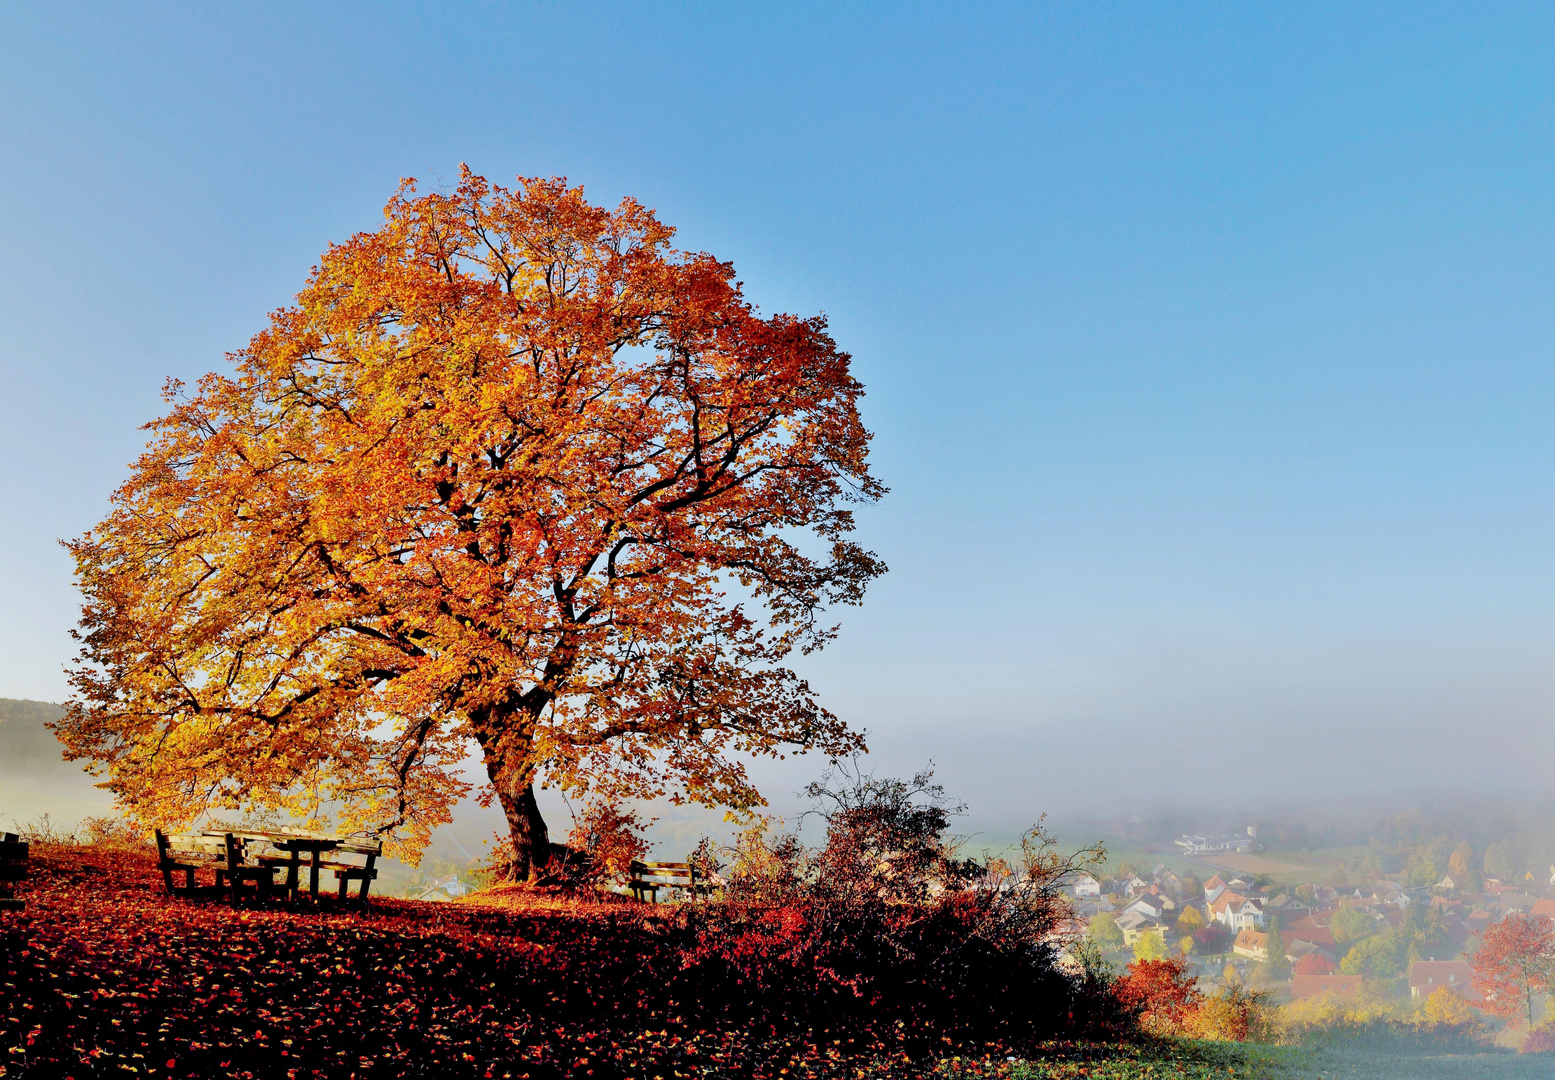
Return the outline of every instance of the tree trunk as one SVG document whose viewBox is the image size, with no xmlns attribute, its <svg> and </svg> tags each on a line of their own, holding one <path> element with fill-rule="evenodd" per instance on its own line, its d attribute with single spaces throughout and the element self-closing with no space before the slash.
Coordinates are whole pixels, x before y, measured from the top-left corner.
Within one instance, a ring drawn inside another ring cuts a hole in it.
<svg viewBox="0 0 1555 1080">
<path fill-rule="evenodd" d="M 508 826 L 514 849 L 514 875 L 517 880 L 533 880 L 550 859 L 550 845 L 547 827 L 538 807 L 530 770 L 522 770 L 522 778 L 513 774 L 504 782 L 493 777 Z"/>
<path fill-rule="evenodd" d="M 547 826 L 539 810 L 534 790 L 535 764 L 531 757 L 532 743 L 523 730 L 515 732 L 512 727 L 525 719 L 483 711 L 471 716 L 472 727 L 482 751 L 487 772 L 505 816 L 514 850 L 513 874 L 516 880 L 533 881 L 550 859 L 550 844 Z"/>
</svg>

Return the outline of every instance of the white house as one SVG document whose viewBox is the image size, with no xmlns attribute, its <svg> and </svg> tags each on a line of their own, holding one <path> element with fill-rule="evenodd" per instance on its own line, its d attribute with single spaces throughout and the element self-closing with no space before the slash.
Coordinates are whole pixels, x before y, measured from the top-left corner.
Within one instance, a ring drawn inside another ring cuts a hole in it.
<svg viewBox="0 0 1555 1080">
<path fill-rule="evenodd" d="M 1220 922 L 1234 933 L 1247 929 L 1261 930 L 1265 923 L 1265 915 L 1261 902 L 1253 898 L 1246 897 L 1228 891 L 1222 893 L 1209 907 L 1209 916 L 1212 920 Z"/>
<path fill-rule="evenodd" d="M 1173 843 L 1183 849 L 1185 854 L 1194 855 L 1229 852 L 1244 852 L 1250 850 L 1254 843 L 1254 837 L 1250 835 L 1234 835 L 1227 836 L 1184 835 Z"/>
<path fill-rule="evenodd" d="M 457 899 L 466 895 L 471 891 L 469 886 L 455 878 L 450 878 L 433 884 L 415 895 L 413 899 L 425 901 L 443 901 Z"/>
<path fill-rule="evenodd" d="M 1101 884 L 1095 877 L 1087 873 L 1076 878 L 1073 885 L 1073 894 L 1077 897 L 1098 898 L 1101 894 Z"/>
<path fill-rule="evenodd" d="M 1163 918 L 1166 908 L 1161 898 L 1147 893 L 1137 898 L 1124 909 L 1124 913 L 1136 911 L 1152 919 L 1159 920 Z"/>
</svg>

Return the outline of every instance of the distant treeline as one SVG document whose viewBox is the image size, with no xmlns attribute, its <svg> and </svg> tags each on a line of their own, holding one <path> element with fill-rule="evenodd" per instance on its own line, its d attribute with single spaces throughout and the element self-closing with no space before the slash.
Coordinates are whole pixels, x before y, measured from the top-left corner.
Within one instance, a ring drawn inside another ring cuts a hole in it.
<svg viewBox="0 0 1555 1080">
<path fill-rule="evenodd" d="M 25 772 L 34 777 L 58 773 L 75 777 L 82 775 L 81 766 L 63 761 L 61 745 L 45 724 L 60 717 L 64 711 L 59 705 L 38 701 L 0 698 L 0 772 L 13 773 Z"/>
<path fill-rule="evenodd" d="M 1555 860 L 1555 803 L 1517 800 L 1513 797 L 1471 799 L 1452 794 L 1452 805 L 1399 811 L 1340 805 L 1330 797 L 1307 813 L 1251 813 L 1237 817 L 1196 817 L 1189 813 L 1164 813 L 1123 823 L 1094 823 L 1131 844 L 1152 847 L 1168 844 L 1183 834 L 1244 831 L 1247 825 L 1258 825 L 1258 845 L 1266 852 L 1293 854 L 1339 851 L 1346 874 L 1358 880 L 1380 875 L 1401 876 L 1405 885 L 1431 885 L 1448 875 L 1498 878 L 1504 882 L 1527 885 L 1531 873 L 1534 884 L 1549 885 Z"/>
</svg>

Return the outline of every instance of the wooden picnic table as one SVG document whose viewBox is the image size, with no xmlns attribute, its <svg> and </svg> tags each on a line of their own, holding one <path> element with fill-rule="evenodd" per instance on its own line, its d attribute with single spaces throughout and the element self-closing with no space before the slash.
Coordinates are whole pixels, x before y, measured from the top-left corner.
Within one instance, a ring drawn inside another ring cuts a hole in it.
<svg viewBox="0 0 1555 1080">
<path fill-rule="evenodd" d="M 321 855 L 350 841 L 346 837 L 326 837 L 300 833 L 253 830 L 246 831 L 232 830 L 229 835 L 248 841 L 262 842 L 289 853 L 289 858 L 282 860 L 268 860 L 261 856 L 258 861 L 287 866 L 287 894 L 294 897 L 299 890 L 299 873 L 303 853 L 309 854 L 309 894 L 315 901 L 318 897 Z M 206 835 L 226 835 L 228 830 L 206 832 Z"/>
</svg>

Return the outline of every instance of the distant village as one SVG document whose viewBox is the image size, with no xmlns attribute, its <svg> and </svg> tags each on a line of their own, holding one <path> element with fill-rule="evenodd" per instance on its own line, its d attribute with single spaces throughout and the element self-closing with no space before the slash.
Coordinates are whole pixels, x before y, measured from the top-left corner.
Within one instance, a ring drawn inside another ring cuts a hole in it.
<svg viewBox="0 0 1555 1080">
<path fill-rule="evenodd" d="M 1555 917 L 1555 865 L 1545 881 L 1526 873 L 1515 883 L 1477 874 L 1446 874 L 1430 885 L 1408 886 L 1387 876 L 1364 882 L 1279 884 L 1267 874 L 1252 873 L 1267 861 L 1249 853 L 1259 850 L 1256 826 L 1243 833 L 1217 836 L 1183 835 L 1171 847 L 1205 874 L 1179 873 L 1158 862 L 1149 873 L 1122 866 L 1118 877 L 1084 874 L 1072 882 L 1076 934 L 1121 961 L 1130 955 L 1151 958 L 1186 952 L 1195 975 L 1207 982 L 1240 981 L 1259 985 L 1285 1000 L 1357 994 L 1369 982 L 1387 981 L 1395 992 L 1424 999 L 1443 986 L 1472 1006 L 1480 1003 L 1466 958 L 1485 929 L 1513 911 Z M 1240 873 L 1216 861 L 1244 868 Z"/>
</svg>

